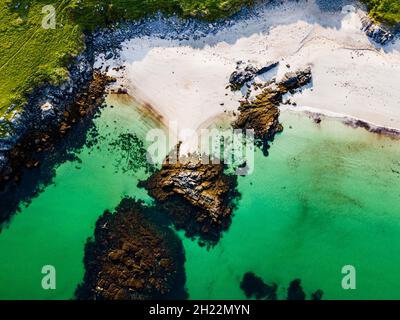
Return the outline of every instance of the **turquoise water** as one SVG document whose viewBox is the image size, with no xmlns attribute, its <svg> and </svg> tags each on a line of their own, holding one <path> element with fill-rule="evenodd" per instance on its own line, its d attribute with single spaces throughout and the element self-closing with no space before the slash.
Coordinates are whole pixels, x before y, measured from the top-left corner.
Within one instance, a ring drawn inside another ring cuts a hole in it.
<svg viewBox="0 0 400 320">
<path fill-rule="evenodd" d="M 44 192 L 13 218 L 9 228 L 0 232 L 0 299 L 72 299 L 76 286 L 83 280 L 83 249 L 87 238 L 93 235 L 94 227 L 99 216 L 107 209 L 111 210 L 116 207 L 124 196 L 134 196 L 149 203 L 150 199 L 144 190 L 137 188 L 138 180 L 146 178 L 145 172 L 124 172 L 115 169 L 120 156 L 112 150 L 108 151 L 109 144 L 117 135 L 128 131 L 137 133 L 139 137 L 144 138 L 140 135 L 156 125 L 151 117 L 142 118 L 139 107 L 132 108 L 130 103 L 119 102 L 118 107 L 104 109 L 100 118 L 96 119 L 96 126 L 103 137 L 110 133 L 109 140 L 99 139 L 99 143 L 92 148 L 84 148 L 78 155 L 81 162 L 66 162 L 58 168 L 54 184 L 47 187 Z M 42 275 L 41 270 L 44 265 L 52 265 L 56 268 L 57 290 L 42 290 L 41 283 Z"/>
<path fill-rule="evenodd" d="M 186 253 L 187 286 L 191 298 L 222 299 L 229 298 L 238 299 L 245 298 L 238 285 L 245 272 L 253 271 L 267 282 L 276 282 L 280 288 L 280 298 L 285 296 L 285 289 L 291 280 L 299 277 L 307 294 L 321 288 L 325 293 L 324 298 L 400 298 L 400 165 L 400 142 L 369 133 L 362 129 L 352 129 L 334 120 L 325 120 L 318 126 L 305 115 L 284 111 L 281 117 L 286 129 L 273 143 L 267 158 L 257 151 L 254 174 L 239 178 L 239 190 L 242 194 L 232 225 L 217 246 L 208 251 L 182 236 Z M 124 196 L 129 195 L 151 202 L 145 191 L 136 187 L 138 180 L 146 177 L 145 171 L 122 172 L 115 166 L 121 155 L 107 149 L 108 143 L 120 133 L 130 131 L 143 138 L 148 129 L 158 125 L 157 120 L 130 101 L 108 100 L 115 108 L 105 108 L 96 122 L 100 135 L 107 137 L 92 148 L 84 148 L 78 155 L 82 162 L 66 162 L 57 169 L 55 182 L 12 219 L 8 228 L 0 232 L 0 299 L 69 299 L 83 276 L 83 250 L 86 239 L 93 234 L 94 223 L 104 210 L 114 208 Z M 341 288 L 341 267 L 348 264 L 355 265 L 357 272 L 357 290 L 346 291 Z M 57 289 L 48 291 L 41 289 L 41 267 L 49 264 L 55 266 L 57 271 Z"/>
<path fill-rule="evenodd" d="M 187 282 L 192 298 L 216 299 L 221 297 L 241 300 L 244 296 L 239 287 L 244 272 L 253 271 L 267 282 L 276 282 L 279 286 L 281 299 L 287 295 L 285 289 L 293 279 L 300 278 L 307 294 L 322 288 L 326 299 L 400 298 L 400 163 L 400 142 L 368 133 L 362 129 L 352 129 L 334 120 L 326 120 L 319 126 L 302 114 L 284 113 L 281 119 L 285 126 L 284 134 L 277 137 L 270 150 L 270 155 L 265 159 L 259 151 L 256 156 L 254 175 L 239 178 L 239 187 L 242 197 L 230 230 L 226 233 L 218 246 L 209 252 L 184 239 L 187 258 Z M 356 290 L 343 290 L 341 286 L 341 268 L 349 264 L 356 268 Z"/>
</svg>

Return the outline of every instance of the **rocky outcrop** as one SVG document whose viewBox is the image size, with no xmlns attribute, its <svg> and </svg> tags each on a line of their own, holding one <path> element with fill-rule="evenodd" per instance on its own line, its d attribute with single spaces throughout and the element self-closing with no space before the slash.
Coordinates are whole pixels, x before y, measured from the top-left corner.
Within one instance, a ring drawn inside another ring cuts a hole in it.
<svg viewBox="0 0 400 320">
<path fill-rule="evenodd" d="M 18 207 L 19 202 L 23 200 L 27 201 L 38 192 L 38 185 L 49 183 L 55 164 L 59 162 L 61 158 L 68 159 L 68 150 L 77 147 L 81 147 L 84 143 L 86 132 L 95 113 L 104 101 L 105 87 L 115 79 L 95 71 L 93 77 L 87 86 L 83 87 L 76 96 L 76 100 L 66 106 L 61 114 L 59 108 L 55 108 L 53 104 L 48 102 L 36 107 L 42 119 L 38 120 L 36 114 L 33 126 L 23 134 L 9 150 L 3 151 L 7 160 L 0 169 L 0 201 L 3 205 L 0 215 L 0 224 L 6 220 Z M 69 134 L 72 128 L 79 128 L 76 132 L 80 137 Z M 70 146 L 67 140 L 72 140 Z M 70 138 L 65 141 L 66 136 Z"/>
<path fill-rule="evenodd" d="M 156 201 L 158 207 L 163 210 L 172 221 L 177 229 L 183 229 L 188 237 L 200 237 L 201 243 L 214 244 L 221 238 L 221 232 L 227 229 L 231 223 L 231 218 L 234 207 L 234 200 L 238 195 L 237 188 L 237 177 L 233 175 L 224 174 L 224 164 L 204 164 L 196 155 L 184 160 L 172 163 L 167 159 L 160 169 L 151 176 L 147 180 L 140 183 L 140 186 L 145 187 L 149 193 Z"/>
<path fill-rule="evenodd" d="M 171 229 L 166 226 L 162 221 L 155 221 L 158 215 L 149 208 L 143 206 L 143 204 L 130 199 L 124 199 L 116 209 L 114 214 L 107 211 L 99 219 L 96 224 L 94 240 L 89 240 L 86 245 L 84 263 L 86 270 L 83 283 L 76 289 L 76 298 L 83 300 L 138 300 L 161 299 L 183 299 L 188 296 L 185 290 L 184 255 L 183 248 L 180 240 Z"/>
<path fill-rule="evenodd" d="M 279 83 L 273 82 L 264 86 L 256 84 L 257 88 L 262 88 L 261 93 L 257 94 L 254 99 L 247 99 L 240 102 L 239 114 L 236 120 L 232 124 L 233 128 L 238 129 L 253 129 L 255 138 L 259 145 L 263 147 L 264 154 L 267 154 L 268 142 L 274 139 L 275 134 L 281 132 L 283 128 L 279 121 L 280 112 L 278 107 L 282 101 L 283 95 L 289 92 L 293 93 L 295 90 L 301 88 L 312 81 L 311 68 L 295 72 L 288 72 Z"/>
<path fill-rule="evenodd" d="M 230 76 L 229 80 L 230 88 L 234 91 L 240 90 L 246 82 L 252 81 L 256 76 L 264 73 L 276 67 L 280 62 L 268 62 L 265 66 L 261 67 L 257 67 L 251 64 L 246 64 L 238 60 L 236 69 Z"/>
<path fill-rule="evenodd" d="M 362 27 L 361 30 L 365 32 L 367 35 L 369 37 L 377 43 L 382 45 L 386 44 L 394 39 L 394 35 L 389 29 L 384 26 L 383 25 L 374 23 L 367 15 L 366 15 L 361 18 Z"/>
</svg>

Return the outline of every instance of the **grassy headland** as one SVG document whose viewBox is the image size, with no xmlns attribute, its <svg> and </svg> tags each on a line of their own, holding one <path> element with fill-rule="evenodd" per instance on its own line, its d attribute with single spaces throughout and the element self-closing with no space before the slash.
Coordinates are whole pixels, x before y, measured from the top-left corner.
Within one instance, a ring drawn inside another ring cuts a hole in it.
<svg viewBox="0 0 400 320">
<path fill-rule="evenodd" d="M 57 0 L 52 3 L 56 10 L 56 29 L 43 29 L 41 23 L 46 14 L 42 12 L 42 8 L 50 3 L 46 0 L 0 0 L 0 118 L 9 119 L 13 110 L 19 110 L 26 101 L 26 95 L 31 92 L 36 85 L 48 82 L 57 84 L 68 76 L 65 67 L 71 57 L 77 54 L 83 45 L 83 31 L 108 24 L 120 20 L 135 19 L 150 15 L 158 11 L 169 13 L 177 13 L 185 17 L 189 16 L 198 17 L 211 20 L 232 14 L 243 6 L 249 4 L 253 0 L 107 0 L 103 1 L 95 0 Z"/>
</svg>

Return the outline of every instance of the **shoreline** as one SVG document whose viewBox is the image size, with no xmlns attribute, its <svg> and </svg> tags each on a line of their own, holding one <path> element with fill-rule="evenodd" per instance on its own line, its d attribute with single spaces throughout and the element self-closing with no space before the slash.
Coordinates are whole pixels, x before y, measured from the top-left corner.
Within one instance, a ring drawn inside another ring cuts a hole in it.
<svg viewBox="0 0 400 320">
<path fill-rule="evenodd" d="M 372 43 L 363 30 L 362 18 L 366 15 L 357 5 L 356 12 L 323 11 L 311 0 L 296 8 L 293 3 L 282 5 L 273 4 L 261 5 L 249 10 L 248 19 L 241 13 L 230 23 L 225 23 L 212 32 L 203 36 L 182 37 L 178 39 L 161 34 L 131 35 L 121 44 L 121 50 L 115 57 L 107 59 L 100 55 L 96 63 L 103 70 L 123 67 L 123 73 L 110 71 L 110 75 L 115 76 L 123 89 L 141 103 L 158 112 L 166 124 L 169 120 L 181 123 L 182 127 L 196 130 L 225 113 L 235 113 L 244 94 L 235 94 L 225 88 L 238 60 L 250 61 L 261 65 L 267 61 L 280 61 L 280 66 L 267 76 L 280 78 L 287 72 L 310 66 L 313 73 L 314 83 L 300 94 L 294 93 L 290 98 L 299 106 L 307 106 L 327 114 L 344 114 L 349 123 L 367 128 L 370 132 L 396 134 L 400 129 L 400 110 L 397 106 L 396 97 L 390 98 L 390 93 L 395 93 L 397 80 L 391 78 L 400 64 L 399 41 L 382 46 Z M 193 115 L 189 120 L 186 116 L 187 112 Z M 377 78 L 368 85 L 373 77 Z"/>
<path fill-rule="evenodd" d="M 333 119 L 351 127 L 356 128 L 362 128 L 371 133 L 375 134 L 382 135 L 396 139 L 400 139 L 400 129 L 388 127 L 380 126 L 363 119 L 356 118 L 345 114 L 341 114 L 327 111 L 327 110 L 301 106 L 282 106 L 282 105 L 278 108 L 282 111 L 290 111 L 307 115 L 311 118 L 317 123 L 319 123 L 322 121 L 321 117 Z"/>
<path fill-rule="evenodd" d="M 21 203 L 28 203 L 48 185 L 52 183 L 57 166 L 66 161 L 75 159 L 74 151 L 79 150 L 88 142 L 88 135 L 93 127 L 93 121 L 98 111 L 102 106 L 105 100 L 105 89 L 113 79 L 103 74 L 94 71 L 93 78 L 87 86 L 81 89 L 77 94 L 76 101 L 66 106 L 64 111 L 54 122 L 50 122 L 43 130 L 26 129 L 27 134 L 22 136 L 10 150 L 8 156 L 8 161 L 4 167 L 0 169 L 0 199 L 3 204 L 0 216 L 0 231 L 13 214 L 19 211 Z M 55 114 L 50 116 L 55 119 Z"/>
</svg>

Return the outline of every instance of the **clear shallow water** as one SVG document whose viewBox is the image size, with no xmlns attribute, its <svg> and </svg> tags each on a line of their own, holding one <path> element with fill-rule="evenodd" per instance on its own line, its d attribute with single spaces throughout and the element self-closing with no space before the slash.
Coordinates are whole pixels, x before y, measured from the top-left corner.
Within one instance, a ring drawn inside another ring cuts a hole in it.
<svg viewBox="0 0 400 320">
<path fill-rule="evenodd" d="M 284 289 L 292 279 L 301 278 L 306 293 L 321 289 L 325 292 L 324 298 L 400 298 L 400 174 L 400 142 L 368 133 L 362 129 L 352 129 L 332 120 L 325 120 L 319 127 L 304 115 L 284 111 L 281 119 L 286 127 L 284 133 L 277 137 L 270 150 L 270 154 L 266 159 L 259 151 L 256 156 L 256 168 L 254 174 L 239 178 L 239 189 L 242 195 L 231 227 L 217 246 L 209 251 L 198 246 L 196 242 L 183 238 L 186 255 L 187 286 L 191 298 L 245 298 L 238 284 L 246 271 L 253 271 L 267 282 L 279 283 L 281 297 L 285 296 Z M 129 101 L 119 101 L 115 108 L 106 108 L 95 122 L 102 136 L 111 133 L 106 140 L 99 140 L 99 148 L 85 148 L 78 155 L 82 162 L 68 162 L 58 167 L 55 182 L 14 217 L 9 227 L 0 233 L 0 298 L 69 299 L 83 276 L 83 250 L 86 239 L 93 234 L 93 229 L 98 216 L 106 209 L 113 209 L 125 195 L 151 201 L 144 191 L 136 187 L 137 181 L 146 177 L 144 172 L 116 172 L 116 162 L 121 156 L 107 149 L 108 143 L 120 133 L 130 131 L 143 138 L 148 129 L 157 126 L 157 120 L 142 112 Z M 349 292 L 341 289 L 341 267 L 346 264 L 353 264 L 357 270 L 357 290 Z M 47 264 L 55 265 L 57 272 L 57 290 L 47 292 L 41 288 L 41 267 Z"/>
<path fill-rule="evenodd" d="M 134 132 L 139 136 L 155 125 L 152 118 L 142 119 L 138 109 L 119 102 L 118 107 L 104 109 L 100 118 L 96 119 L 96 125 L 101 135 L 110 134 L 106 140 L 101 140 L 92 148 L 85 148 L 77 155 L 82 162 L 66 162 L 58 168 L 54 184 L 47 187 L 44 192 L 34 199 L 30 205 L 15 216 L 8 228 L 0 232 L 0 299 L 69 299 L 73 297 L 76 286 L 82 281 L 84 272 L 83 265 L 84 245 L 87 238 L 93 235 L 95 224 L 98 218 L 106 209 L 113 210 L 124 196 L 132 196 L 150 202 L 145 190 L 137 188 L 138 181 L 147 177 L 143 170 L 135 173 L 116 170 L 116 164 L 121 157 L 112 150 L 108 151 L 109 143 L 121 133 Z M 43 265 L 54 265 L 57 273 L 57 290 L 42 290 L 41 283 L 42 275 L 41 270 Z"/>
<path fill-rule="evenodd" d="M 239 288 L 244 272 L 253 271 L 267 282 L 276 282 L 280 289 L 279 298 L 285 298 L 287 285 L 295 278 L 300 278 L 304 289 L 308 295 L 318 289 L 323 289 L 326 299 L 400 298 L 400 191 L 400 175 L 392 170 L 400 172 L 400 142 L 368 133 L 362 129 L 353 129 L 333 120 L 324 120 L 319 127 L 302 114 L 284 112 L 281 119 L 285 127 L 283 134 L 276 138 L 270 150 L 270 155 L 265 159 L 259 151 L 256 156 L 254 175 L 239 178 L 239 190 L 242 196 L 231 227 L 218 246 L 209 252 L 184 238 L 187 260 L 187 282 L 191 298 L 215 299 L 220 298 L 241 299 L 245 296 Z M 344 291 L 341 287 L 342 267 L 348 264 L 355 265 L 357 272 L 357 290 Z"/>
</svg>

